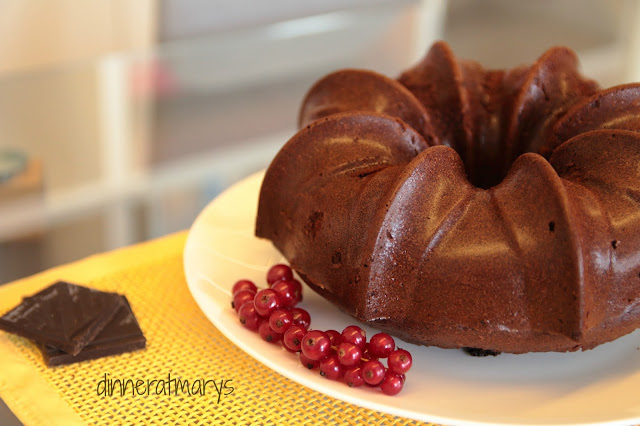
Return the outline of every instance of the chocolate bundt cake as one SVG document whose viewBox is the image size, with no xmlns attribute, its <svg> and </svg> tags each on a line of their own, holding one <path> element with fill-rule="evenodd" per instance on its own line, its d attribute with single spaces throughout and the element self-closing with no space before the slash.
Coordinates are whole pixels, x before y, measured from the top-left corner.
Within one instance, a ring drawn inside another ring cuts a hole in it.
<svg viewBox="0 0 640 426">
<path fill-rule="evenodd" d="M 370 71 L 342 70 L 322 78 L 310 90 L 302 104 L 299 121 L 300 131 L 287 142 L 267 169 L 260 195 L 255 235 L 270 239 L 310 287 L 359 320 L 413 343 L 450 348 L 466 347 L 513 353 L 586 350 L 640 328 L 640 84 L 629 84 L 603 90 L 579 73 L 576 55 L 565 47 L 550 48 L 533 65 L 507 70 L 484 70 L 477 62 L 456 60 L 447 45 L 439 41 L 424 59 L 395 80 Z"/>
</svg>

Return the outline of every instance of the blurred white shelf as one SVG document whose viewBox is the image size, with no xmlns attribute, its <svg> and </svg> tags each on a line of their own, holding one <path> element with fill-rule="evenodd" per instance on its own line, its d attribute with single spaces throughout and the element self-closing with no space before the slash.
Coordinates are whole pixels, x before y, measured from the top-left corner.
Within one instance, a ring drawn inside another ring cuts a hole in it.
<svg viewBox="0 0 640 426">
<path fill-rule="evenodd" d="M 299 17 L 253 28 L 219 33 L 191 40 L 187 43 L 180 39 L 163 44 L 157 58 L 169 64 L 183 90 L 200 92 L 231 91 L 282 80 L 307 73 L 315 74 L 343 66 L 374 66 L 380 72 L 397 72 L 413 60 L 413 44 L 425 45 L 430 43 L 440 35 L 441 26 L 433 25 L 443 17 L 443 0 L 402 0 L 398 1 L 374 2 L 369 7 L 349 7 L 320 14 Z M 420 34 L 418 43 L 414 32 Z M 207 66 L 207 72 L 203 72 L 203 65 Z"/>
<path fill-rule="evenodd" d="M 152 172 L 137 171 L 124 174 L 122 183 L 103 180 L 87 183 L 68 189 L 51 192 L 44 197 L 30 197 L 0 206 L 0 241 L 28 233 L 45 225 L 49 226 L 72 221 L 88 213 L 114 205 L 126 205 L 134 201 L 150 201 L 166 192 L 195 186 L 214 181 L 224 187 L 263 167 L 268 159 L 272 158 L 281 146 L 293 133 L 293 128 L 284 132 L 249 141 L 244 145 L 224 150 L 214 150 L 192 159 L 182 160 L 170 165 L 160 167 Z"/>
</svg>

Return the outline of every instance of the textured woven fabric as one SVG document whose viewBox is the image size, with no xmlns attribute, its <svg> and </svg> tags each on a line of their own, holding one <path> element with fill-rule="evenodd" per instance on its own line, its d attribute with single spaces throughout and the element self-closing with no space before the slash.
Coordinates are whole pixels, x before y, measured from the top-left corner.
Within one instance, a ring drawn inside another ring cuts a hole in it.
<svg viewBox="0 0 640 426">
<path fill-rule="evenodd" d="M 99 425 L 126 424 L 378 424 L 417 424 L 413 421 L 395 417 L 339 401 L 304 387 L 268 369 L 244 353 L 222 335 L 204 316 L 189 293 L 183 274 L 182 254 L 186 233 L 181 233 L 151 242 L 90 258 L 42 273 L 0 288 L 0 312 L 6 311 L 27 296 L 60 278 L 102 290 L 119 292 L 126 295 L 147 338 L 147 350 L 55 368 L 46 367 L 37 348 L 28 340 L 0 332 L 0 396 L 25 424 L 60 424 L 83 423 Z M 158 389 L 158 384 L 137 388 L 146 391 L 132 395 L 132 386 L 122 396 L 117 386 L 111 396 L 98 392 L 106 373 L 108 379 L 157 380 L 181 379 L 193 382 L 199 379 L 215 380 L 222 391 L 219 400 L 215 385 L 208 383 L 204 395 L 167 394 L 166 387 Z M 219 382 L 230 379 L 225 389 Z"/>
</svg>

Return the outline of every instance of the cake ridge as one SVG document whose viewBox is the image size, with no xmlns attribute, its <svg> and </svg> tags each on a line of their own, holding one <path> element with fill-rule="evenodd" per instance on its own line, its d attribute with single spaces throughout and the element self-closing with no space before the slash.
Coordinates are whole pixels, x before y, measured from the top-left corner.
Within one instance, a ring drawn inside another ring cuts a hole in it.
<svg viewBox="0 0 640 426">
<path fill-rule="evenodd" d="M 573 137 L 556 149 L 550 159 L 553 165 L 565 179 L 569 180 L 593 193 L 597 198 L 607 219 L 609 234 L 608 240 L 603 242 L 611 256 L 613 267 L 613 277 L 610 282 L 610 302 L 607 315 L 613 322 L 621 320 L 621 302 L 627 302 L 628 294 L 632 294 L 631 300 L 640 298 L 640 255 L 638 257 L 640 228 L 639 208 L 637 202 L 630 200 L 625 203 L 632 203 L 633 210 L 625 209 L 624 196 L 630 190 L 640 190 L 640 145 L 637 132 L 625 130 L 595 130 Z M 564 168 L 558 163 L 562 161 L 577 165 L 570 168 Z M 612 163 L 616 164 L 616 170 L 612 173 L 608 172 Z M 592 153 L 588 162 L 584 157 L 587 152 Z M 608 181 L 602 174 L 607 173 Z M 580 174 L 573 170 L 578 169 Z"/>
<path fill-rule="evenodd" d="M 411 91 L 397 81 L 386 76 L 369 70 L 353 69 L 343 69 L 329 74 L 316 82 L 309 90 L 305 96 L 298 117 L 298 125 L 300 129 L 316 120 L 332 114 L 350 111 L 370 111 L 381 113 L 400 118 L 415 129 L 431 145 L 441 144 L 435 137 L 431 120 L 423 105 L 414 95 Z M 339 90 L 334 89 L 339 86 Z"/>
<path fill-rule="evenodd" d="M 575 130 L 571 131 L 570 120 L 578 120 L 578 125 L 582 129 L 579 133 L 585 133 L 585 125 L 588 131 L 594 126 L 594 120 L 597 126 L 606 128 L 637 131 L 640 127 L 640 83 L 630 83 L 632 84 L 618 85 L 602 90 L 577 102 L 561 117 L 553 125 L 552 133 L 555 140 L 552 144 L 552 148 L 554 149 L 578 134 Z M 608 113 L 615 112 L 613 121 L 604 121 L 600 120 L 605 114 L 593 114 L 594 107 L 599 110 L 606 106 L 612 107 L 611 100 L 616 108 Z M 618 115 L 623 110 L 626 120 L 622 121 Z M 589 120 L 584 119 L 584 114 L 590 114 Z M 622 99 L 617 98 L 622 95 Z"/>
<path fill-rule="evenodd" d="M 589 203 L 583 202 L 584 206 L 580 206 L 578 196 L 570 203 L 576 215 L 587 210 L 591 212 L 586 216 L 591 219 L 591 223 L 581 223 L 577 221 L 578 232 L 582 240 L 592 240 L 589 250 L 592 254 L 596 249 L 594 241 L 611 241 L 613 232 L 609 216 L 598 194 L 587 187 L 578 183 L 562 178 L 564 186 L 574 194 L 581 191 L 593 200 Z M 595 293 L 601 293 L 604 287 L 606 299 L 610 297 L 614 278 L 613 267 L 615 260 L 615 253 L 610 244 L 606 244 L 606 252 L 608 259 L 608 263 L 605 274 L 599 273 L 603 279 L 597 280 L 600 284 L 600 289 L 591 277 L 598 275 L 598 265 L 591 265 L 585 261 L 589 256 L 583 252 L 582 257 L 583 278 L 585 290 L 585 295 L 581 302 L 583 306 L 587 305 L 592 308 L 584 313 L 585 329 L 593 328 L 598 322 L 602 321 L 606 314 L 606 307 L 598 309 Z M 586 238 L 585 234 L 589 232 L 593 234 L 597 233 L 597 222 L 600 222 L 600 233 L 606 234 L 597 238 Z M 586 273 L 587 268 L 591 269 L 590 273 Z"/>
<path fill-rule="evenodd" d="M 435 43 L 422 60 L 412 68 L 402 73 L 398 78 L 398 82 L 407 88 L 434 116 L 430 116 L 435 132 L 440 135 L 440 143 L 451 147 L 459 153 L 464 162 L 464 152 L 459 144 L 466 142 L 466 134 L 455 126 L 448 126 L 447 121 L 455 123 L 462 122 L 462 110 L 464 97 L 462 93 L 462 85 L 460 84 L 463 80 L 462 72 L 458 63 L 455 59 L 452 51 L 446 43 L 440 41 Z M 425 94 L 424 90 L 429 90 L 436 85 L 441 86 L 446 84 L 449 88 L 453 88 L 454 94 L 450 94 L 443 100 L 439 94 L 447 93 L 447 90 L 440 90 L 433 99 Z M 421 75 L 434 73 L 435 82 L 431 83 L 425 82 Z M 444 64 L 447 68 L 448 74 L 441 69 Z M 453 103 L 453 106 L 441 105 Z M 444 78 L 444 81 L 437 80 Z"/>
<path fill-rule="evenodd" d="M 499 219 L 499 223 L 503 224 L 502 229 L 503 229 L 503 233 L 507 238 L 508 246 L 517 256 L 519 265 L 523 265 L 524 251 L 518 240 L 517 234 L 513 228 L 515 224 L 514 222 L 508 220 L 496 198 L 494 189 L 493 191 L 489 191 L 489 203 L 494 208 L 496 215 Z M 523 282 L 523 286 L 526 287 L 531 280 L 527 272 L 527 268 L 520 267 L 518 272 L 519 272 Z"/>
<path fill-rule="evenodd" d="M 541 178 L 541 186 L 547 191 L 540 200 L 552 203 L 556 209 L 554 216 L 556 226 L 555 235 L 565 231 L 561 241 L 557 242 L 559 250 L 564 251 L 566 262 L 562 263 L 563 271 L 549 271 L 551 276 L 543 281 L 547 284 L 546 289 L 549 293 L 554 290 L 554 285 L 566 286 L 564 292 L 555 292 L 553 301 L 563 300 L 555 313 L 547 311 L 551 306 L 551 300 L 526 304 L 531 309 L 545 311 L 547 317 L 558 320 L 545 323 L 542 318 L 546 331 L 559 333 L 574 340 L 580 339 L 582 332 L 582 319 L 580 313 L 565 308 L 565 304 L 571 307 L 571 300 L 581 300 L 580 296 L 584 291 L 583 260 L 578 234 L 569 212 L 571 207 L 566 189 L 556 171 L 546 159 L 537 153 L 528 152 L 518 157 L 503 182 L 504 186 L 496 190 L 496 198 L 510 195 L 511 183 L 517 179 L 516 175 L 523 173 L 530 180 L 535 177 Z M 525 250 L 526 264 L 530 264 L 532 258 L 538 255 L 535 250 Z M 535 313 L 529 313 L 532 318 L 539 317 Z M 555 284 L 553 276 L 557 280 Z M 535 322 L 532 327 L 536 327 Z"/>
</svg>

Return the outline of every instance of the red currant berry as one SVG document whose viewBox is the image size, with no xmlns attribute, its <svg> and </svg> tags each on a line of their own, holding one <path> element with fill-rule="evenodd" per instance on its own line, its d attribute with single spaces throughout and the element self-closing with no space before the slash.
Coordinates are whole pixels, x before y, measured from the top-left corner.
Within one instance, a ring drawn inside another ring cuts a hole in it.
<svg viewBox="0 0 640 426">
<path fill-rule="evenodd" d="M 380 387 L 383 393 L 387 395 L 395 395 L 399 393 L 403 389 L 404 381 L 398 374 L 388 371 L 383 380 L 380 384 Z"/>
<path fill-rule="evenodd" d="M 292 350 L 288 347 L 286 345 L 284 341 L 284 334 L 281 341 L 281 343 L 282 347 L 288 352 L 297 354 L 300 351 Z"/>
<path fill-rule="evenodd" d="M 329 355 L 331 348 L 329 336 L 325 332 L 318 330 L 313 330 L 307 332 L 303 338 L 301 349 L 303 354 L 307 357 L 313 360 L 320 360 L 328 355 Z"/>
<path fill-rule="evenodd" d="M 319 361 L 315 360 L 313 360 L 304 355 L 304 353 L 300 351 L 299 355 L 299 359 L 302 365 L 311 370 L 319 367 Z"/>
<path fill-rule="evenodd" d="M 324 358 L 320 362 L 320 374 L 325 377 L 331 380 L 338 380 L 343 376 L 344 372 L 343 366 L 339 362 L 336 355 L 331 355 Z"/>
<path fill-rule="evenodd" d="M 275 343 L 279 342 L 282 338 L 282 334 L 276 332 L 272 330 L 270 326 L 268 321 L 263 321 L 260 325 L 258 329 L 258 333 L 259 333 L 262 339 L 270 343 Z"/>
<path fill-rule="evenodd" d="M 259 326 L 262 319 L 256 310 L 255 306 L 253 302 L 247 302 L 242 305 L 238 311 L 238 317 L 240 322 L 248 329 L 253 330 L 257 330 Z"/>
<path fill-rule="evenodd" d="M 262 339 L 270 343 L 277 343 L 282 340 L 282 334 L 276 332 L 272 330 L 270 324 L 269 326 L 269 321 L 264 321 L 258 328 L 258 333 Z"/>
<path fill-rule="evenodd" d="M 307 333 L 307 329 L 302 326 L 296 325 L 291 325 L 284 334 L 283 339 L 283 343 L 287 349 L 296 352 L 301 351 L 301 344 L 305 334 Z"/>
<path fill-rule="evenodd" d="M 350 387 L 359 387 L 363 385 L 364 381 L 362 375 L 362 370 L 360 366 L 355 366 L 346 369 L 344 375 L 344 380 L 346 384 Z"/>
<path fill-rule="evenodd" d="M 380 358 L 387 358 L 395 348 L 395 342 L 393 338 L 389 335 L 385 333 L 378 333 L 371 337 L 368 347 L 369 353 L 375 357 Z"/>
<path fill-rule="evenodd" d="M 257 288 L 255 284 L 251 281 L 249 280 L 243 279 L 238 281 L 233 285 L 232 290 L 232 295 L 234 295 L 240 291 L 246 290 L 250 290 L 251 291 L 255 294 L 257 292 Z"/>
<path fill-rule="evenodd" d="M 290 267 L 286 265 L 282 264 L 278 264 L 273 266 L 268 270 L 267 275 L 267 282 L 270 286 L 280 280 L 289 280 L 293 279 L 293 273 Z"/>
<path fill-rule="evenodd" d="M 365 362 L 362 366 L 362 373 L 363 379 L 366 383 L 370 385 L 375 386 L 381 383 L 385 376 L 385 367 L 380 361 L 376 360 L 372 360 Z"/>
<path fill-rule="evenodd" d="M 364 330 L 357 326 L 352 325 L 345 328 L 342 333 L 342 342 L 349 342 L 353 343 L 363 349 L 364 349 L 366 342 L 366 334 Z"/>
<path fill-rule="evenodd" d="M 299 301 L 296 292 L 295 286 L 292 281 L 284 280 L 280 280 L 274 284 L 271 288 L 278 294 L 281 300 L 282 307 L 292 307 L 296 305 Z"/>
<path fill-rule="evenodd" d="M 294 324 L 302 326 L 306 328 L 309 328 L 311 320 L 309 313 L 305 310 L 301 308 L 292 308 L 291 311 L 293 318 Z"/>
<path fill-rule="evenodd" d="M 374 359 L 376 360 L 379 358 L 377 357 L 372 355 L 369 348 L 369 343 L 367 343 L 363 351 L 362 358 L 365 360 L 370 360 Z"/>
<path fill-rule="evenodd" d="M 269 319 L 269 323 L 273 331 L 277 333 L 284 334 L 291 325 L 293 325 L 293 317 L 290 311 L 282 309 L 277 309 L 271 313 Z"/>
<path fill-rule="evenodd" d="M 362 356 L 362 352 L 361 348 L 354 344 L 350 342 L 343 342 L 339 345 L 337 353 L 338 359 L 342 365 L 348 367 L 355 366 L 359 364 Z"/>
<path fill-rule="evenodd" d="M 342 337 L 340 333 L 338 331 L 334 330 L 327 330 L 326 332 L 329 336 L 331 343 L 331 347 L 335 347 L 339 346 L 342 341 Z"/>
<path fill-rule="evenodd" d="M 277 293 L 271 289 L 264 289 L 257 292 L 254 299 L 254 303 L 257 311 L 261 316 L 268 317 L 274 311 L 280 307 L 281 302 L 279 297 Z"/>
<path fill-rule="evenodd" d="M 238 312 L 240 308 L 244 303 L 248 302 L 253 301 L 255 296 L 255 292 L 248 290 L 240 290 L 234 294 L 231 304 L 232 307 Z"/>
<path fill-rule="evenodd" d="M 297 297 L 298 303 L 302 301 L 303 299 L 303 294 L 301 282 L 296 279 L 294 279 L 290 281 L 294 284 L 294 293 L 295 293 Z"/>
<path fill-rule="evenodd" d="M 397 349 L 390 354 L 387 362 L 390 370 L 395 373 L 399 374 L 403 374 L 409 371 L 412 365 L 412 358 L 411 354 L 407 351 L 403 349 Z"/>
</svg>

